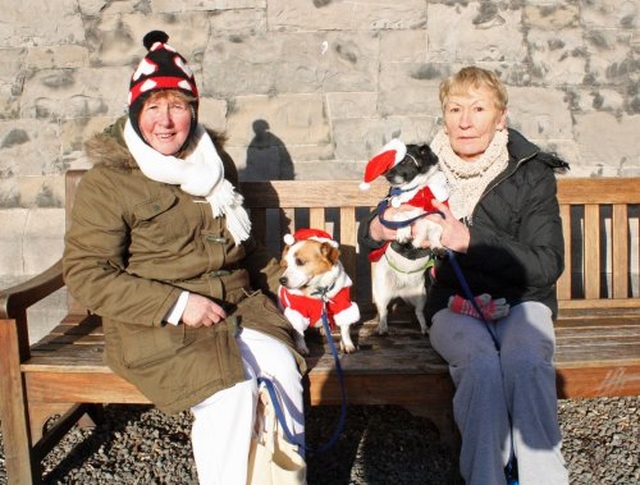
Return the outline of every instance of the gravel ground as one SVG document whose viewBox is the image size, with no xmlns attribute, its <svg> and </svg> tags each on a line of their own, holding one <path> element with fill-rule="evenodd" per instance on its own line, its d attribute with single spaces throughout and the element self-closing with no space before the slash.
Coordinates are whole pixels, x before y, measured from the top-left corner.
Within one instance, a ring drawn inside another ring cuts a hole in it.
<svg viewBox="0 0 640 485">
<path fill-rule="evenodd" d="M 58 447 L 48 456 L 45 464 L 47 484 L 197 484 L 189 440 L 190 417 L 187 412 L 168 418 L 152 407 L 114 405 L 106 407 L 106 421 L 93 429 L 73 429 Z M 401 408 L 389 406 L 350 406 L 344 431 L 335 447 L 323 454 L 308 456 L 308 481 L 310 485 L 329 484 L 450 484 L 457 470 L 451 448 L 439 441 L 437 432 L 431 421 L 413 416 Z M 560 419 L 564 434 L 564 453 L 569 467 L 572 484 L 640 484 L 640 397 L 608 399 L 570 400 L 560 402 Z M 339 407 L 322 407 L 309 410 L 307 418 L 308 440 L 311 446 L 324 443 L 333 432 L 339 413 Z M 0 485 L 7 484 L 3 454 L 0 458 Z M 72 457 L 66 455 L 74 445 L 76 449 Z"/>
</svg>

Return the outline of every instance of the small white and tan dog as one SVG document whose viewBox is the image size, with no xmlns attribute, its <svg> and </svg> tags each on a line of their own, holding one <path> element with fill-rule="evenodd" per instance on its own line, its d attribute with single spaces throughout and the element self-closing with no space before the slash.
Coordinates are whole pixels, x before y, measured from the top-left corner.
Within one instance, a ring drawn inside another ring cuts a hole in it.
<svg viewBox="0 0 640 485">
<path fill-rule="evenodd" d="M 309 351 L 303 333 L 310 327 L 322 326 L 322 312 L 325 311 L 331 329 L 337 325 L 340 330 L 340 348 L 346 353 L 353 353 L 356 349 L 350 334 L 350 326 L 360 320 L 359 306 L 351 300 L 350 293 L 352 282 L 339 259 L 340 253 L 338 243 L 325 231 L 314 229 L 300 229 L 293 234 L 287 234 L 283 240 L 286 244 L 282 255 L 281 264 L 285 269 L 280 279 L 280 288 L 278 292 L 279 303 L 286 317 L 296 331 L 296 346 L 302 354 L 307 355 Z"/>
<path fill-rule="evenodd" d="M 406 145 L 398 139 L 393 139 L 374 157 L 367 164 L 364 181 L 360 189 L 366 189 L 371 181 L 383 173 L 390 186 L 389 194 L 378 207 L 378 213 L 382 223 L 397 230 L 397 239 L 370 253 L 369 260 L 377 262 L 372 278 L 373 297 L 379 316 L 378 333 L 382 335 L 388 334 L 388 304 L 398 297 L 412 306 L 423 334 L 429 333 L 424 313 L 426 298 L 425 273 L 432 262 L 434 253 L 445 251 L 440 240 L 442 232 L 440 225 L 423 217 L 426 213 L 434 212 L 433 199 L 446 202 L 449 193 L 444 174 L 437 168 L 438 158 L 427 145 Z M 389 207 L 401 207 L 413 206 L 413 210 L 403 211 L 390 221 L 384 220 L 384 211 Z M 421 248 L 424 240 L 429 240 L 430 249 Z"/>
</svg>

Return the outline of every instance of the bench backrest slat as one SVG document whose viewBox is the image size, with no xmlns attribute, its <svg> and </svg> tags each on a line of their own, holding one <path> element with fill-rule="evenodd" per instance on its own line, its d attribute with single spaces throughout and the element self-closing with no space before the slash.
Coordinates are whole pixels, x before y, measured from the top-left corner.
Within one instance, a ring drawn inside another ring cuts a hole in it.
<svg viewBox="0 0 640 485">
<path fill-rule="evenodd" d="M 612 283 L 613 293 L 613 298 L 625 298 L 629 293 L 629 278 L 626 276 L 630 273 L 628 244 L 629 238 L 628 215 L 628 207 L 622 204 L 613 206 L 612 223 L 612 266 L 615 270 Z"/>
<path fill-rule="evenodd" d="M 638 244 L 638 219 L 640 212 L 640 178 L 603 178 L 583 179 L 560 178 L 558 182 L 558 199 L 560 203 L 565 241 L 565 271 L 557 283 L 557 294 L 561 308 L 603 308 L 624 306 L 629 308 L 640 307 L 640 256 Z"/>
</svg>

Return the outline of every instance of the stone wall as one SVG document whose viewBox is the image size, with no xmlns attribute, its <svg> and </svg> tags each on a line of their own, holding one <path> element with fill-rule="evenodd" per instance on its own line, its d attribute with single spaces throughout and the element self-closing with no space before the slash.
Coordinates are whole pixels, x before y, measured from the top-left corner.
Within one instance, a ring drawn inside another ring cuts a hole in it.
<svg viewBox="0 0 640 485">
<path fill-rule="evenodd" d="M 512 0 L 508 1 L 426 0 L 99 0 L 3 0 L 0 22 L 0 221 L 0 277 L 17 278 L 36 273 L 55 261 L 62 252 L 64 188 L 63 172 L 86 165 L 81 146 L 86 139 L 124 113 L 129 76 L 145 51 L 140 42 L 147 30 L 162 29 L 195 70 L 202 96 L 200 117 L 207 125 L 227 132 L 229 150 L 245 177 L 360 178 L 366 160 L 394 135 L 408 141 L 429 141 L 439 121 L 438 85 L 441 79 L 466 64 L 478 64 L 495 70 L 510 89 L 510 124 L 548 150 L 556 151 L 573 165 L 570 176 L 616 176 L 640 174 L 640 6 L 637 0 Z"/>
</svg>

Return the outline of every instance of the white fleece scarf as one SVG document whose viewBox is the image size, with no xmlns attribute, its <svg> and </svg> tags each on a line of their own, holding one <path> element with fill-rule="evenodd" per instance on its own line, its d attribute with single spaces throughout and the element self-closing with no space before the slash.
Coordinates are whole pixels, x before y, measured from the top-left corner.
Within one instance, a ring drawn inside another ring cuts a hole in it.
<svg viewBox="0 0 640 485">
<path fill-rule="evenodd" d="M 196 144 L 194 149 L 183 159 L 164 155 L 155 150 L 141 139 L 127 120 L 124 131 L 124 139 L 131 153 L 145 176 L 155 181 L 179 186 L 185 192 L 192 195 L 204 197 L 211 206 L 215 218 L 225 215 L 228 228 L 237 246 L 249 237 L 251 225 L 248 215 L 242 204 L 244 199 L 230 182 L 224 178 L 224 170 L 223 163 L 211 139 L 202 125 L 198 124 L 194 133 Z"/>
<path fill-rule="evenodd" d="M 487 186 L 501 172 L 506 168 L 509 158 L 507 147 L 508 137 L 508 129 L 497 131 L 484 153 L 477 159 L 473 161 L 466 161 L 460 158 L 452 149 L 448 135 L 443 130 L 439 131 L 433 139 L 430 146 L 439 159 L 439 166 L 445 174 L 450 187 L 449 206 L 453 215 L 458 219 L 469 218 Z"/>
</svg>

